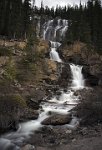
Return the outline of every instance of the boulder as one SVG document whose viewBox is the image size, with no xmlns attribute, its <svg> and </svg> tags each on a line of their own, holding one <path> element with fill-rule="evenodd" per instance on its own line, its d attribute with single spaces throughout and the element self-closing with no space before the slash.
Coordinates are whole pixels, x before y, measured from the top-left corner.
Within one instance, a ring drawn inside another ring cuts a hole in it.
<svg viewBox="0 0 102 150">
<path fill-rule="evenodd" d="M 29 120 L 34 120 L 38 118 L 39 114 L 37 110 L 34 110 L 26 108 L 24 112 L 20 117 L 20 121 L 24 121 L 22 122 Z"/>
<path fill-rule="evenodd" d="M 82 126 L 89 125 L 93 125 L 93 124 L 102 122 L 102 103 L 101 98 L 102 88 L 100 87 L 95 87 L 92 89 L 84 89 L 81 91 L 79 91 L 80 96 L 81 94 L 81 99 L 82 99 L 78 105 L 74 110 L 76 110 L 78 118 L 81 118 L 80 123 L 80 125 L 84 125 Z"/>
<path fill-rule="evenodd" d="M 44 90 L 36 89 L 38 90 L 34 90 L 33 93 L 32 92 L 30 96 L 28 96 L 27 103 L 28 107 L 29 107 L 36 110 L 39 109 L 40 102 L 42 101 L 45 96 L 45 91 Z"/>
<path fill-rule="evenodd" d="M 56 126 L 57 125 L 61 125 L 68 124 L 71 120 L 71 118 L 72 120 L 71 115 L 65 115 L 56 114 L 52 115 L 52 116 L 48 118 L 43 121 L 42 122 L 43 125 L 52 125 Z"/>
</svg>

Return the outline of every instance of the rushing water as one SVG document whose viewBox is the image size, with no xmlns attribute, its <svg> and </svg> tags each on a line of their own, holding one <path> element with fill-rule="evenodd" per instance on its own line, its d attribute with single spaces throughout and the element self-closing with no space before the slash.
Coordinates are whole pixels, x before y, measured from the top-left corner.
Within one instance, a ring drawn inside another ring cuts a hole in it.
<svg viewBox="0 0 102 150">
<path fill-rule="evenodd" d="M 25 123 L 21 123 L 17 132 L 13 132 L 3 135 L 0 140 L 0 150 L 20 150 L 20 147 L 27 138 L 30 138 L 30 135 L 34 133 L 34 131 L 38 130 L 43 126 L 41 123 L 42 121 L 50 116 L 49 112 L 53 112 L 59 114 L 69 114 L 69 111 L 78 103 L 79 97 L 74 95 L 74 90 L 71 90 L 70 87 L 66 93 L 62 90 L 59 98 L 56 97 L 58 96 L 55 96 L 49 100 L 47 100 L 45 101 L 40 104 L 42 108 L 39 111 L 39 115 L 38 119 L 29 121 Z M 77 87 L 78 89 L 83 87 L 84 86 L 83 77 L 81 71 L 82 67 L 78 66 L 73 64 L 73 66 L 71 63 L 70 68 L 71 66 L 72 78 L 72 87 L 75 88 Z M 75 128 L 78 124 L 79 123 L 77 119 L 78 118 L 73 117 L 72 121 L 66 126 L 71 129 Z"/>
<path fill-rule="evenodd" d="M 78 104 L 79 97 L 74 95 L 74 90 L 72 90 L 72 88 L 76 90 L 77 88 L 79 89 L 83 87 L 84 87 L 84 82 L 82 72 L 82 68 L 83 67 L 72 64 L 69 64 L 70 66 L 71 71 L 72 75 L 72 84 L 70 88 L 68 88 L 67 92 L 61 91 L 61 95 L 59 97 L 55 95 L 55 96 L 50 99 L 45 101 L 45 100 L 41 102 L 39 111 L 39 115 L 38 119 L 29 121 L 25 123 L 21 123 L 20 122 L 18 131 L 9 133 L 6 134 L 1 136 L 0 141 L 0 150 L 20 150 L 22 145 L 27 138 L 30 138 L 31 134 L 34 134 L 34 131 L 38 130 L 43 126 L 42 123 L 46 118 L 50 117 L 51 113 L 48 112 L 53 112 L 60 115 L 61 114 L 69 114 L 71 109 L 76 106 L 77 102 Z M 65 36 L 66 29 L 68 28 L 68 21 L 59 19 L 57 22 L 57 24 L 53 30 L 53 28 L 54 20 L 51 20 L 45 24 L 44 29 L 43 37 L 48 40 L 52 38 L 52 36 L 51 32 L 53 31 L 53 39 L 57 39 L 57 33 L 59 33 L 61 37 L 61 38 Z M 57 51 L 57 49 L 61 44 L 61 43 L 54 41 L 50 41 L 51 45 L 50 58 L 53 60 L 61 63 L 62 61 Z M 67 127 L 71 129 L 77 127 L 78 123 L 79 123 L 77 118 L 75 117 L 73 117 L 73 118 L 69 124 L 67 124 Z"/>
<path fill-rule="evenodd" d="M 70 64 L 71 71 L 73 80 L 72 81 L 72 87 L 78 89 L 85 87 L 84 86 L 84 79 L 82 73 L 82 66 L 74 65 L 75 64 Z"/>
<path fill-rule="evenodd" d="M 66 32 L 68 28 L 68 20 L 56 19 L 58 20 L 54 19 L 52 20 L 47 21 L 49 22 L 45 22 L 44 26 L 43 29 L 44 27 L 43 34 L 43 38 L 46 40 L 52 41 L 51 40 L 57 41 L 61 41 L 65 36 Z"/>
<path fill-rule="evenodd" d="M 51 45 L 50 58 L 51 60 L 59 62 L 62 62 L 62 60 L 61 60 L 59 55 L 57 51 L 56 52 L 57 48 L 62 44 L 58 42 L 54 42 L 50 41 Z"/>
</svg>

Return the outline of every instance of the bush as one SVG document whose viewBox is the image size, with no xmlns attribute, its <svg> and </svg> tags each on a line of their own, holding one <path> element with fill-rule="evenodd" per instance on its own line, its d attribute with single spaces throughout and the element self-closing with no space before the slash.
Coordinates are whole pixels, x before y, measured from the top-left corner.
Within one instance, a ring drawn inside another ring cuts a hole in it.
<svg viewBox="0 0 102 150">
<path fill-rule="evenodd" d="M 14 94 L 16 95 L 10 95 L 0 96 L 0 129 L 7 129 L 11 127 L 11 128 L 14 127 L 14 123 L 15 125 L 16 126 L 15 122 L 18 122 L 20 118 L 20 117 L 24 112 L 24 108 L 28 107 L 27 106 L 25 100 L 18 94 Z"/>
<path fill-rule="evenodd" d="M 10 56 L 12 54 L 12 50 L 10 48 L 6 47 L 0 47 L 0 56 Z"/>
<path fill-rule="evenodd" d="M 9 63 L 6 65 L 4 75 L 6 79 L 13 81 L 16 77 L 16 69 L 14 65 L 15 64 L 10 63 L 12 62 L 10 60 Z"/>
</svg>

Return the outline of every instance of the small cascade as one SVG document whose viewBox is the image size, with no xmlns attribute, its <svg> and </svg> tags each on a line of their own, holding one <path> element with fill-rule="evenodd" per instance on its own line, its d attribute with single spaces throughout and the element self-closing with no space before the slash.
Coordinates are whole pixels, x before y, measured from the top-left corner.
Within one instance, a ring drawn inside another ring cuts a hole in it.
<svg viewBox="0 0 102 150">
<path fill-rule="evenodd" d="M 70 64 L 71 71 L 72 75 L 72 87 L 77 89 L 84 88 L 84 79 L 82 73 L 82 66 L 74 65 L 75 64 Z"/>
<path fill-rule="evenodd" d="M 58 42 L 54 42 L 50 41 L 51 45 L 50 58 L 51 60 L 59 62 L 63 62 L 62 61 L 59 56 L 58 52 L 57 51 L 56 52 L 57 48 L 62 44 Z"/>
<path fill-rule="evenodd" d="M 60 48 L 61 43 L 57 42 L 50 41 L 51 45 L 51 48 L 56 48 L 56 50 L 59 46 Z"/>
<path fill-rule="evenodd" d="M 59 56 L 58 51 L 57 53 L 56 48 L 51 48 L 50 55 L 50 59 L 54 61 L 61 62 L 62 62 L 62 61 Z"/>
</svg>

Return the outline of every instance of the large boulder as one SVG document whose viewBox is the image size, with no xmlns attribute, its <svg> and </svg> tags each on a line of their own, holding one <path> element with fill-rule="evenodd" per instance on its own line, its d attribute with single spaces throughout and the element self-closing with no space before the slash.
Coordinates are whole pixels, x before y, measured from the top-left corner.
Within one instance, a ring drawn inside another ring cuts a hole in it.
<svg viewBox="0 0 102 150">
<path fill-rule="evenodd" d="M 44 90 L 38 89 L 34 90 L 36 89 L 34 89 L 31 94 L 31 96 L 30 94 L 27 98 L 27 101 L 26 101 L 29 108 L 36 110 L 39 109 L 40 102 L 42 101 L 45 96 L 45 94 L 46 94 Z"/>
<path fill-rule="evenodd" d="M 93 89 L 84 89 L 80 91 L 78 91 L 78 95 L 79 94 L 81 95 L 81 99 L 82 99 L 78 105 L 75 109 L 79 118 L 80 118 L 80 124 L 84 126 L 87 125 L 93 125 L 93 124 L 102 122 L 102 103 L 101 98 L 102 88 L 100 87 L 96 87 Z"/>
<path fill-rule="evenodd" d="M 66 115 L 54 114 L 56 115 L 52 115 L 52 116 L 48 118 L 43 121 L 42 122 L 43 125 L 52 125 L 56 126 L 57 125 L 61 125 L 68 124 L 71 120 L 71 118 L 72 120 L 71 115 Z"/>
</svg>

